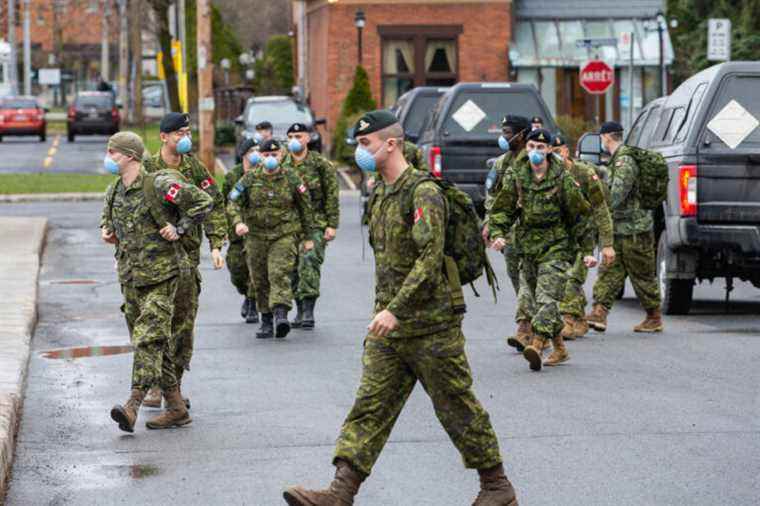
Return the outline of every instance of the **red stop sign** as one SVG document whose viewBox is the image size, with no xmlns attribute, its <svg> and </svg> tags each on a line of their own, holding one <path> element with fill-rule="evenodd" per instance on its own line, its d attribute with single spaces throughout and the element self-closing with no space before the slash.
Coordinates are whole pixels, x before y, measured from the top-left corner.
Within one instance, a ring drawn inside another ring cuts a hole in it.
<svg viewBox="0 0 760 506">
<path fill-rule="evenodd" d="M 614 70 L 603 61 L 599 60 L 593 60 L 582 66 L 580 72 L 580 84 L 588 93 L 595 94 L 604 94 L 614 82 Z"/>
</svg>

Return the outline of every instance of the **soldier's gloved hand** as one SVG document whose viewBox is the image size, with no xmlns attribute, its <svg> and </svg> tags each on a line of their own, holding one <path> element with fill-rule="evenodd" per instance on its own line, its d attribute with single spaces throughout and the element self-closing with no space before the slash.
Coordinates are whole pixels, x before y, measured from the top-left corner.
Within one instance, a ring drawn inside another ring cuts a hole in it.
<svg viewBox="0 0 760 506">
<path fill-rule="evenodd" d="M 384 337 L 389 333 L 398 327 L 398 321 L 392 313 L 386 309 L 380 312 L 376 315 L 368 326 L 368 330 L 372 333 L 380 337 Z"/>
<path fill-rule="evenodd" d="M 329 242 L 335 239 L 336 235 L 336 229 L 329 227 L 328 226 L 325 230 L 324 235 L 324 240 L 328 242 Z"/>
<path fill-rule="evenodd" d="M 593 256 L 589 255 L 590 256 L 585 256 L 583 260 L 586 267 L 591 268 L 595 267 L 598 263 L 597 259 Z"/>
<path fill-rule="evenodd" d="M 491 242 L 491 248 L 497 251 L 501 251 L 505 248 L 507 243 L 506 239 L 502 238 L 499 238 Z"/>
<path fill-rule="evenodd" d="M 243 223 L 240 223 L 235 226 L 235 231 L 236 235 L 241 236 L 248 234 L 249 230 L 247 226 Z"/>
<path fill-rule="evenodd" d="M 614 263 L 616 256 L 615 251 L 613 247 L 604 247 L 601 251 L 603 265 L 608 266 Z"/>
<path fill-rule="evenodd" d="M 211 250 L 212 261 L 213 269 L 217 270 L 221 269 L 224 265 L 224 259 L 221 253 L 220 249 L 216 248 Z"/>
<path fill-rule="evenodd" d="M 101 229 L 101 239 L 105 242 L 111 244 L 115 244 L 119 241 L 118 240 L 113 232 L 104 227 L 102 228 Z"/>
<path fill-rule="evenodd" d="M 179 234 L 178 234 L 175 226 L 167 222 L 167 225 L 159 231 L 160 235 L 168 241 L 175 241 L 179 239 Z"/>
<path fill-rule="evenodd" d="M 314 241 L 310 240 L 304 241 L 303 248 L 304 252 L 308 252 L 314 249 Z"/>
</svg>

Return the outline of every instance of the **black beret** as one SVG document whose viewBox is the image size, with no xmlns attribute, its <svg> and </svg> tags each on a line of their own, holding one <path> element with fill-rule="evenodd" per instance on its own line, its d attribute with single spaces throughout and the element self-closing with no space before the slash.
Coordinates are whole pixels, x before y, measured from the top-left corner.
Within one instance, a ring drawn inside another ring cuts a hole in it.
<svg viewBox="0 0 760 506">
<path fill-rule="evenodd" d="M 553 142 L 553 135 L 547 130 L 542 128 L 538 128 L 530 132 L 527 137 L 526 141 L 542 142 L 551 145 Z"/>
<path fill-rule="evenodd" d="M 553 146 L 558 147 L 566 145 L 566 142 L 563 136 L 559 134 L 555 134 L 554 139 Z"/>
<path fill-rule="evenodd" d="M 613 121 L 609 121 L 602 124 L 600 130 L 599 134 L 606 134 L 610 133 L 623 132 L 624 130 L 622 125 Z"/>
<path fill-rule="evenodd" d="M 268 121 L 263 121 L 255 125 L 255 129 L 258 130 L 269 130 L 273 129 L 272 124 Z"/>
<path fill-rule="evenodd" d="M 293 123 L 295 124 L 291 125 L 287 131 L 287 134 L 305 132 L 309 132 L 310 130 L 305 124 L 301 123 Z"/>
<path fill-rule="evenodd" d="M 541 117 L 535 116 L 531 119 L 531 123 L 539 123 L 543 124 L 543 120 Z"/>
<path fill-rule="evenodd" d="M 240 156 L 244 155 L 252 148 L 258 145 L 258 142 L 253 138 L 244 138 L 240 143 L 238 148 L 238 152 Z"/>
<path fill-rule="evenodd" d="M 531 128 L 530 127 L 530 122 L 527 117 L 516 115 L 508 115 L 503 118 L 502 123 L 502 128 L 509 126 L 515 130 L 519 131 Z"/>
<path fill-rule="evenodd" d="M 160 123 L 160 132 L 165 133 L 170 133 L 190 126 L 190 122 L 189 115 L 185 113 L 171 112 L 163 117 Z"/>
<path fill-rule="evenodd" d="M 275 139 L 270 139 L 263 142 L 260 147 L 260 152 L 272 152 L 281 150 L 281 146 L 279 142 Z"/>
<path fill-rule="evenodd" d="M 390 110 L 384 109 L 379 110 L 375 110 L 364 114 L 356 123 L 354 127 L 354 137 L 366 135 L 383 129 L 390 126 L 398 123 L 398 119 Z"/>
</svg>

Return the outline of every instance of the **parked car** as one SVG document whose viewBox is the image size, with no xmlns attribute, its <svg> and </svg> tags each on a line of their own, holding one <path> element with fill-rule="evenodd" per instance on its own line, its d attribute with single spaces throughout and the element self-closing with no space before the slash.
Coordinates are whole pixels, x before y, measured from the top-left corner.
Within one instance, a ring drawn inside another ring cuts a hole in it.
<svg viewBox="0 0 760 506">
<path fill-rule="evenodd" d="M 667 314 L 688 314 L 692 305 L 693 289 L 696 282 L 725 278 L 728 299 L 735 278 L 750 282 L 760 289 L 760 123 L 760 62 L 730 62 L 711 67 L 693 76 L 682 84 L 669 96 L 648 105 L 637 117 L 626 139 L 627 144 L 658 151 L 667 159 L 670 176 L 667 199 L 656 215 L 657 269 L 663 300 L 663 311 Z M 598 137 L 586 134 L 579 143 L 579 152 L 591 157 L 598 148 Z"/>
<path fill-rule="evenodd" d="M 264 121 L 269 121 L 273 126 L 273 135 L 275 139 L 282 140 L 287 139 L 287 129 L 294 123 L 299 122 L 304 124 L 312 129 L 311 140 L 308 146 L 310 150 L 322 152 L 322 137 L 316 130 L 316 126 L 326 124 L 326 120 L 322 118 L 316 119 L 308 106 L 287 96 L 263 96 L 249 98 L 243 112 L 235 121 L 238 127 L 237 143 L 244 137 L 253 137 L 255 130 L 255 125 Z M 235 159 L 239 163 L 239 153 Z"/>
<path fill-rule="evenodd" d="M 528 117 L 539 116 L 545 119 L 544 127 L 552 131 L 557 131 L 557 125 L 535 86 L 531 84 L 511 83 L 459 83 L 447 90 L 440 98 L 418 141 L 428 162 L 433 175 L 453 182 L 470 195 L 477 208 L 482 211 L 485 198 L 485 180 L 489 170 L 485 161 L 503 154 L 497 143 L 501 130 L 501 121 L 506 114 L 515 114 Z"/>
<path fill-rule="evenodd" d="M 392 109 L 398 118 L 404 130 L 406 139 L 413 143 L 417 143 L 425 122 L 426 117 L 435 106 L 440 98 L 449 88 L 447 87 L 417 87 L 400 96 Z"/>
<path fill-rule="evenodd" d="M 73 104 L 68 108 L 67 125 L 67 136 L 69 142 L 74 142 L 76 135 L 111 135 L 119 131 L 120 123 L 120 115 L 113 92 L 85 91 L 77 94 Z"/>
<path fill-rule="evenodd" d="M 4 97 L 0 102 L 0 142 L 4 136 L 27 136 L 29 135 L 38 136 L 41 142 L 46 142 L 46 127 L 47 125 L 45 117 L 46 110 L 38 104 L 34 97 L 18 96 L 20 97 Z"/>
</svg>

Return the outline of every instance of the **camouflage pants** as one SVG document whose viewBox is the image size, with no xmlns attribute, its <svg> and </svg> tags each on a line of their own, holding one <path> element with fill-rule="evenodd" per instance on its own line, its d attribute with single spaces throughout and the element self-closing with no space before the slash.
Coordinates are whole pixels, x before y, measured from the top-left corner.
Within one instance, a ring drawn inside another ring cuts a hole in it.
<svg viewBox="0 0 760 506">
<path fill-rule="evenodd" d="M 516 295 L 519 295 L 520 277 L 520 258 L 517 250 L 512 241 L 510 241 L 505 247 L 503 252 L 505 259 L 508 276 L 511 282 Z"/>
<path fill-rule="evenodd" d="M 522 257 L 521 267 L 520 291 L 518 297 L 518 308 L 516 320 L 524 319 L 530 320 L 535 333 L 541 338 L 550 339 L 559 334 L 563 325 L 560 312 L 560 304 L 564 297 L 567 278 L 567 274 L 570 268 L 570 263 L 564 260 L 549 260 L 540 262 L 530 257 Z"/>
<path fill-rule="evenodd" d="M 152 385 L 159 385 L 165 389 L 173 387 L 177 384 L 175 359 L 177 352 L 177 339 L 172 327 L 178 296 L 179 276 L 170 279 L 154 285 L 143 287 L 122 286 L 124 298 L 123 310 L 130 333 L 130 339 L 134 348 L 132 379 L 132 387 L 147 391 Z"/>
<path fill-rule="evenodd" d="M 252 280 L 255 290 L 258 309 L 261 313 L 271 313 L 274 306 L 281 305 L 291 308 L 293 299 L 292 278 L 295 269 L 298 256 L 298 239 L 296 235 L 287 235 L 274 240 L 247 237 L 245 248 L 249 271 L 252 275 Z"/>
<path fill-rule="evenodd" d="M 354 404 L 343 425 L 336 445 L 335 458 L 345 460 L 362 473 L 369 475 L 386 442 L 399 415 L 418 380 L 431 398 L 436 415 L 463 458 L 466 467 L 479 469 L 491 467 L 501 462 L 498 441 L 488 414 L 476 398 L 472 388 L 472 375 L 464 349 L 465 339 L 460 326 L 427 336 L 408 338 L 380 338 L 370 334 L 365 340 L 363 358 L 363 373 Z"/>
<path fill-rule="evenodd" d="M 249 298 L 255 298 L 255 293 L 250 279 L 244 247 L 244 241 L 239 241 L 231 242 L 228 248 L 226 256 L 226 263 L 230 276 L 231 281 L 239 293 L 239 294 Z"/>
<path fill-rule="evenodd" d="M 588 273 L 588 269 L 583 261 L 583 255 L 579 253 L 576 257 L 575 261 L 568 272 L 568 277 L 565 289 L 564 297 L 560 306 L 560 312 L 564 315 L 571 315 L 577 317 L 584 317 L 587 300 L 583 289 Z"/>
<path fill-rule="evenodd" d="M 616 254 L 615 262 L 609 267 L 600 266 L 599 275 L 593 289 L 594 302 L 601 304 L 610 311 L 618 293 L 623 288 L 626 276 L 629 277 L 636 293 L 644 309 L 648 310 L 661 307 L 661 296 L 655 268 L 655 255 L 654 236 L 652 232 L 646 232 L 641 234 L 626 236 L 614 236 L 614 247 Z"/>
<path fill-rule="evenodd" d="M 324 261 L 327 244 L 324 238 L 324 230 L 316 230 L 310 238 L 314 243 L 314 248 L 308 252 L 304 252 L 302 248 L 299 250 L 298 267 L 294 272 L 293 289 L 296 299 L 301 300 L 310 298 L 315 299 L 319 297 L 320 293 L 321 267 Z"/>
<path fill-rule="evenodd" d="M 200 273 L 196 268 L 191 276 L 182 279 L 178 288 L 174 317 L 172 323 L 172 328 L 177 340 L 177 351 L 175 360 L 178 370 L 178 375 L 181 376 L 183 370 L 189 370 L 194 348 L 194 330 L 199 304 L 199 298 L 201 287 L 201 278 Z"/>
</svg>

